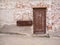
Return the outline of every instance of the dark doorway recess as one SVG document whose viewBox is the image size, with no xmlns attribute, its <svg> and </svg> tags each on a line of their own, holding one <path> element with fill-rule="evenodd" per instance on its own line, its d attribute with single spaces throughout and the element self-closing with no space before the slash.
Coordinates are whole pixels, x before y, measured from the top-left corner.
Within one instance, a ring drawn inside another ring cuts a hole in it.
<svg viewBox="0 0 60 45">
<path fill-rule="evenodd" d="M 33 8 L 33 33 L 36 34 L 45 34 L 46 32 L 46 8 Z"/>
</svg>

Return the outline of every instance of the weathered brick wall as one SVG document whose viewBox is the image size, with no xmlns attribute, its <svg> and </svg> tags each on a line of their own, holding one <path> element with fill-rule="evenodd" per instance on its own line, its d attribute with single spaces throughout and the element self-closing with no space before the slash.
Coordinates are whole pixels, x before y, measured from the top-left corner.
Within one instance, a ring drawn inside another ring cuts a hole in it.
<svg viewBox="0 0 60 45">
<path fill-rule="evenodd" d="M 54 31 L 57 27 L 58 31 L 59 29 L 60 24 L 59 26 L 60 22 L 59 24 L 60 19 L 59 21 L 60 17 L 59 16 L 60 12 L 59 14 L 60 8 L 60 2 L 59 4 L 60 1 L 58 0 L 0 0 L 0 25 L 9 24 L 7 25 L 16 24 L 16 21 L 19 20 L 33 20 L 33 7 L 47 7 L 46 17 L 48 18 L 46 18 L 47 22 L 46 20 L 47 27 L 51 26 L 50 27 L 52 28 L 49 28 L 51 29 L 47 28 L 48 30 L 53 30 Z M 55 29 L 55 27 L 56 27 L 56 28 Z"/>
<path fill-rule="evenodd" d="M 51 10 L 52 14 L 51 12 L 52 18 L 51 16 L 52 24 L 52 30 L 57 31 L 59 32 L 60 30 L 60 0 L 52 0 L 51 8 L 52 12 Z"/>
<path fill-rule="evenodd" d="M 16 2 L 17 1 L 7 0 L 0 0 L 0 25 L 10 24 L 8 25 L 13 24 L 14 24 L 14 19 L 13 16 L 14 18 L 13 14 Z"/>
<path fill-rule="evenodd" d="M 43 1 L 44 0 L 35 0 L 37 1 L 31 0 L 23 0 L 25 1 L 21 0 L 1 0 L 0 3 L 0 11 L 1 17 L 0 15 L 1 19 L 0 17 L 1 22 L 0 23 L 3 24 L 10 24 L 14 23 L 18 20 L 34 20 L 32 19 L 33 17 L 33 11 L 32 7 L 34 6 L 47 7 L 49 10 L 50 6 L 49 6 L 51 2 L 47 0 Z M 49 13 L 48 9 L 47 12 Z"/>
</svg>

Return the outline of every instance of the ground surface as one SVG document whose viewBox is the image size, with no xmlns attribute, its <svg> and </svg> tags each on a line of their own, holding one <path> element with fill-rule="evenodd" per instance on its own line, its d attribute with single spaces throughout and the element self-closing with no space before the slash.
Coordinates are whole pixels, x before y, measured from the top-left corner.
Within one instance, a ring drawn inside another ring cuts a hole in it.
<svg viewBox="0 0 60 45">
<path fill-rule="evenodd" d="M 23 27 L 11 26 L 5 26 L 1 28 L 0 31 L 0 45 L 60 45 L 60 37 L 52 37 L 52 36 L 49 38 L 44 37 L 34 36 L 32 34 L 33 31 L 32 31 L 31 27 Z"/>
<path fill-rule="evenodd" d="M 0 34 L 0 45 L 60 45 L 60 38 L 54 38 L 50 37 L 52 38 L 48 38 L 42 37 L 44 38 L 40 37 L 35 37 L 23 35 L 19 35 L 9 34 Z"/>
</svg>

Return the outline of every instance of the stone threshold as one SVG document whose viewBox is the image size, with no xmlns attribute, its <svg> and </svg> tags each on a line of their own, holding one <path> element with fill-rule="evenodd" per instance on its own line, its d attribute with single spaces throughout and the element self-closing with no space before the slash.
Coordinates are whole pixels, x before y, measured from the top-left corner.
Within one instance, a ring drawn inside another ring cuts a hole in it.
<svg viewBox="0 0 60 45">
<path fill-rule="evenodd" d="M 31 36 L 36 37 L 43 37 L 50 38 L 49 34 L 34 34 Z"/>
</svg>

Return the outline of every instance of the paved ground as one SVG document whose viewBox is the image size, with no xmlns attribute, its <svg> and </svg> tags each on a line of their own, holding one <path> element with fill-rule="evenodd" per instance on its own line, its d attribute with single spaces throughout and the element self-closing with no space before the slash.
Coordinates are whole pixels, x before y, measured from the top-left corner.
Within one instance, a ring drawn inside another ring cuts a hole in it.
<svg viewBox="0 0 60 45">
<path fill-rule="evenodd" d="M 39 37 L 35 37 L 23 35 L 16 35 L 12 34 L 14 35 L 10 34 L 0 34 L 0 45 L 60 45 L 60 38 L 54 38 L 50 37 L 52 38 L 48 38 L 42 37 L 44 38 Z"/>
</svg>

